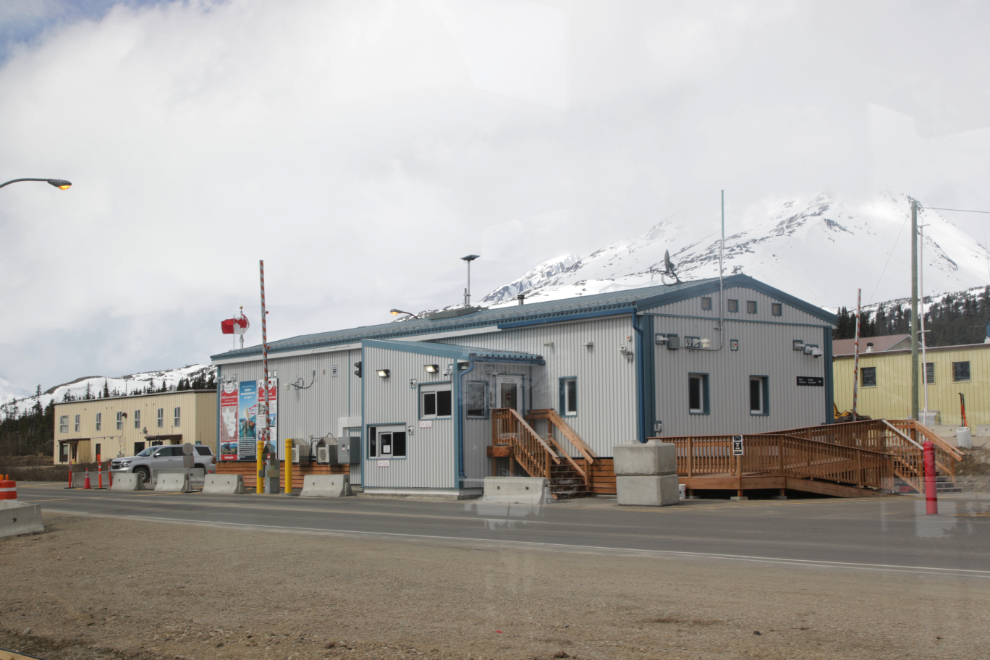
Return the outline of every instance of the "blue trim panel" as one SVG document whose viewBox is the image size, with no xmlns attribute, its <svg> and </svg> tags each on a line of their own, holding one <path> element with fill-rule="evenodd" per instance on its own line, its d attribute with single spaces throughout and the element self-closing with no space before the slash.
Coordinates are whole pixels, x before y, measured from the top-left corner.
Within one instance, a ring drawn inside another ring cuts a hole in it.
<svg viewBox="0 0 990 660">
<path fill-rule="evenodd" d="M 643 346 L 643 333 L 639 325 L 639 318 L 634 310 L 631 315 L 634 340 L 634 362 L 635 375 L 636 419 L 637 441 L 644 444 L 649 436 L 645 425 L 645 392 L 643 374 L 644 365 Z"/>
<path fill-rule="evenodd" d="M 578 320 L 622 315 L 636 312 L 636 307 L 625 307 L 600 311 L 572 314 L 513 322 L 500 324 L 496 327 L 500 330 L 525 327 Z"/>
<path fill-rule="evenodd" d="M 826 424 L 834 423 L 834 406 L 833 373 L 833 347 L 832 332 L 830 328 L 825 328 L 823 332 L 824 336 L 823 343 L 823 356 L 822 356 L 824 371 L 825 397 L 825 414 L 824 418 Z"/>
<path fill-rule="evenodd" d="M 642 330 L 642 347 L 644 362 L 643 382 L 644 386 L 644 421 L 647 438 L 654 435 L 653 428 L 656 421 L 656 351 L 654 316 L 644 316 L 639 318 Z"/>
</svg>

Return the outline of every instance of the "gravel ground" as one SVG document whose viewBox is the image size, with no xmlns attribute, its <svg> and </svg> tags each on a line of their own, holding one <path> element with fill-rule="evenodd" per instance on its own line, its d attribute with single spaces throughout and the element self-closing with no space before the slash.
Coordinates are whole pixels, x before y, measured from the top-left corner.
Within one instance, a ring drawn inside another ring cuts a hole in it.
<svg viewBox="0 0 990 660">
<path fill-rule="evenodd" d="M 990 584 L 982 580 L 790 567 L 696 559 L 621 556 L 270 532 L 46 513 L 47 534 L 0 540 L 0 646 L 53 660 L 134 659 L 506 658 L 944 658 L 984 658 L 990 636 Z"/>
</svg>

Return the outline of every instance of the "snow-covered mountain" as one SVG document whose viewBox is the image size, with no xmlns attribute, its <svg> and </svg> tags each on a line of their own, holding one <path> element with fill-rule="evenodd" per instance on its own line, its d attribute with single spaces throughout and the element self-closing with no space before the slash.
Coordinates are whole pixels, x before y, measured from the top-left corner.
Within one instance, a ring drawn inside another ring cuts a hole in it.
<svg viewBox="0 0 990 660">
<path fill-rule="evenodd" d="M 855 306 L 857 287 L 863 289 L 863 304 L 904 297 L 910 294 L 910 197 L 900 193 L 888 193 L 866 200 L 848 199 L 832 193 L 821 193 L 805 199 L 774 200 L 752 206 L 726 218 L 724 274 L 744 273 L 822 307 Z M 665 250 L 669 252 L 681 280 L 718 276 L 720 217 L 680 212 L 662 220 L 638 238 L 617 241 L 582 258 L 569 254 L 546 262 L 481 299 L 486 306 L 513 304 L 521 291 L 533 302 L 660 284 Z M 988 251 L 937 212 L 922 208 L 919 212 L 919 225 L 926 225 L 923 252 L 925 294 L 931 294 L 982 286 L 988 283 Z"/>
<path fill-rule="evenodd" d="M 24 397 L 31 394 L 27 390 L 8 381 L 2 377 L 0 377 L 0 404 L 4 403 L 9 400 Z"/>
<path fill-rule="evenodd" d="M 61 402 L 67 393 L 77 400 L 86 396 L 87 387 L 94 398 L 104 391 L 105 386 L 113 396 L 138 393 L 150 389 L 161 389 L 163 384 L 173 390 L 183 378 L 192 381 L 201 376 L 208 379 L 217 372 L 214 366 L 197 364 L 175 369 L 140 373 L 116 377 L 93 376 L 80 378 L 70 382 L 52 387 L 42 393 L 40 398 L 34 395 L 26 396 L 23 388 L 10 385 L 13 395 L 3 399 L 5 385 L 10 384 L 0 378 L 0 403 L 4 404 L 5 411 L 15 407 L 19 414 L 33 407 L 38 400 L 44 408 L 50 401 Z"/>
</svg>

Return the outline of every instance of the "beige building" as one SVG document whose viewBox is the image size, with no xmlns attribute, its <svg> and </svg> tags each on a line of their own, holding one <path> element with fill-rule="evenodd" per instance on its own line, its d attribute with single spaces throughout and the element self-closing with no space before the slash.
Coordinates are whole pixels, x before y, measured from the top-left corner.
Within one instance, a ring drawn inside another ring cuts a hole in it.
<svg viewBox="0 0 990 660">
<path fill-rule="evenodd" d="M 85 463 L 132 455 L 151 445 L 188 443 L 209 445 L 217 454 L 217 394 L 213 391 L 177 391 L 133 396 L 55 403 L 54 463 Z"/>
</svg>

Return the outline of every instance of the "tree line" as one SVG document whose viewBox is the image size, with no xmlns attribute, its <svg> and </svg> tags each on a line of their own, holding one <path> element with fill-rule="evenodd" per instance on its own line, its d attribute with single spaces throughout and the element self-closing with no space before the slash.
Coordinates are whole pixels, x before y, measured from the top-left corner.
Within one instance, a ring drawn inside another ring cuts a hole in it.
<svg viewBox="0 0 990 660">
<path fill-rule="evenodd" d="M 990 285 L 979 292 L 962 292 L 947 294 L 934 303 L 930 297 L 925 299 L 924 323 L 926 332 L 926 345 L 932 347 L 983 343 L 987 333 L 987 325 L 990 321 Z M 911 306 L 898 302 L 880 305 L 875 312 L 863 311 L 860 325 L 860 336 L 865 338 L 901 334 L 910 334 Z M 833 331 L 833 339 L 847 339 L 855 337 L 856 314 L 854 309 L 851 313 L 845 306 L 839 309 L 837 326 Z"/>
</svg>

